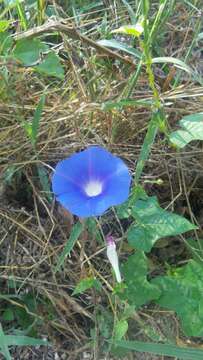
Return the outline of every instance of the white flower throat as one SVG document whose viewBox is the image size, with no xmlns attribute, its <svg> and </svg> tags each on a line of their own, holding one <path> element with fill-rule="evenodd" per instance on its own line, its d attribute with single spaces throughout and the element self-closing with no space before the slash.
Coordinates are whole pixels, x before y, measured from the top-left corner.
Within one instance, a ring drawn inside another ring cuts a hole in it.
<svg viewBox="0 0 203 360">
<path fill-rule="evenodd" d="M 98 195 L 101 194 L 102 190 L 102 183 L 99 181 L 89 181 L 86 185 L 84 191 L 85 189 L 85 192 L 88 196 L 93 197 Z"/>
</svg>

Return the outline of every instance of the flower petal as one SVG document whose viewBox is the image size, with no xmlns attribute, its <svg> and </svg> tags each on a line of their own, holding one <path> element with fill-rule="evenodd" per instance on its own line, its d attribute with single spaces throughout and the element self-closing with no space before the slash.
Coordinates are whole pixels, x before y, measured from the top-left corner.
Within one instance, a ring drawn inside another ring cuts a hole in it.
<svg viewBox="0 0 203 360">
<path fill-rule="evenodd" d="M 55 172 L 52 178 L 52 188 L 59 202 L 72 213 L 81 217 L 98 216 L 104 213 L 110 206 L 119 204 L 126 200 L 129 194 L 129 190 L 131 178 L 128 168 L 121 159 L 113 155 L 106 150 L 98 146 L 91 146 L 88 149 L 75 154 L 64 160 L 60 161 L 56 167 Z"/>
<path fill-rule="evenodd" d="M 90 177 L 92 178 L 98 179 L 105 180 L 110 176 L 115 173 L 119 173 L 119 169 L 124 165 L 127 169 L 127 167 L 121 159 L 115 156 L 108 151 L 101 147 L 97 146 L 91 146 L 86 150 L 86 154 L 88 158 L 88 164 Z"/>
<path fill-rule="evenodd" d="M 82 153 L 77 153 L 64 160 L 60 161 L 57 165 L 55 169 L 55 172 L 52 178 L 52 185 L 53 191 L 56 195 L 58 194 L 62 194 L 66 192 L 66 187 L 69 183 L 70 184 L 74 185 L 79 188 L 86 180 L 88 177 L 88 173 L 84 157 L 84 152 L 80 152 Z"/>
<path fill-rule="evenodd" d="M 106 184 L 106 189 L 103 195 L 107 198 L 108 198 L 108 202 L 111 203 L 111 206 L 120 204 L 127 200 L 129 193 L 130 185 L 131 181 L 131 177 L 128 170 L 127 166 L 124 165 L 122 171 L 120 171 L 119 175 L 115 173 L 115 174 L 110 177 L 109 178 Z"/>
<path fill-rule="evenodd" d="M 103 214 L 107 209 L 109 206 L 109 201 L 107 204 L 105 199 L 101 196 L 94 197 L 90 198 L 80 193 L 75 192 L 77 193 L 72 193 L 61 194 L 61 195 L 57 197 L 57 200 L 67 209 L 72 213 L 80 217 L 84 217 L 99 216 Z"/>
</svg>

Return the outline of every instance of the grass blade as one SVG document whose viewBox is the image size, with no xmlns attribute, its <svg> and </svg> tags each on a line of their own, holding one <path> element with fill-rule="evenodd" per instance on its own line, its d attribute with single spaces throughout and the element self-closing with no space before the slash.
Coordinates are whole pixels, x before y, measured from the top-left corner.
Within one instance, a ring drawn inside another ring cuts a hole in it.
<svg viewBox="0 0 203 360">
<path fill-rule="evenodd" d="M 46 168 L 40 165 L 37 165 L 37 170 L 39 178 L 42 188 L 43 191 L 45 196 L 50 203 L 52 202 L 53 198 L 53 196 L 50 187 L 50 183 L 48 175 L 48 171 L 47 173 Z"/>
<path fill-rule="evenodd" d="M 194 348 L 183 348 L 173 345 L 169 344 L 149 343 L 142 342 L 136 341 L 127 341 L 122 340 L 114 342 L 115 345 L 123 348 L 140 352 L 147 352 L 158 355 L 165 356 L 177 357 L 178 359 L 189 360 L 202 360 L 203 358 L 203 350 L 201 350 Z"/>
<path fill-rule="evenodd" d="M 39 123 L 42 113 L 45 101 L 45 95 L 43 95 L 40 100 L 35 111 L 32 123 L 31 132 L 31 141 L 33 145 L 35 145 L 37 140 L 38 131 L 39 127 Z"/>
<path fill-rule="evenodd" d="M 129 3 L 128 1 L 124 0 L 122 0 L 122 2 L 126 7 L 129 14 L 130 19 L 132 24 L 136 24 L 137 20 L 136 15 L 133 9 Z"/>
<path fill-rule="evenodd" d="M 21 25 L 23 29 L 23 30 L 27 30 L 28 26 L 26 17 L 24 5 L 18 0 L 16 2 L 16 7 L 17 11 L 20 21 Z"/>
<path fill-rule="evenodd" d="M 48 343 L 47 341 L 42 339 L 38 339 L 26 336 L 10 335 L 6 335 L 5 337 L 6 345 L 9 346 L 33 346 L 48 345 Z"/>
<path fill-rule="evenodd" d="M 111 40 L 104 39 L 102 40 L 97 41 L 97 43 L 103 46 L 108 48 L 109 47 L 115 49 L 120 50 L 124 52 L 134 56 L 135 57 L 139 59 L 141 58 L 141 54 L 140 51 L 137 50 L 132 47 L 128 46 L 125 44 L 113 39 Z"/>
<path fill-rule="evenodd" d="M 82 224 L 79 222 L 77 222 L 72 228 L 70 236 L 65 246 L 61 255 L 60 256 L 56 266 L 54 270 L 55 274 L 60 269 L 64 262 L 66 257 L 68 256 L 73 248 L 74 245 L 78 239 L 83 229 L 83 224 Z"/>
<path fill-rule="evenodd" d="M 43 22 L 45 18 L 45 14 L 46 6 L 45 0 L 37 0 L 37 9 L 38 13 L 37 18 L 38 16 L 38 23 L 40 26 Z"/>
<path fill-rule="evenodd" d="M 191 75 L 193 72 L 193 70 L 181 60 L 177 59 L 173 57 L 157 57 L 152 59 L 152 63 L 171 63 L 178 68 L 182 70 L 183 70 Z"/>
<path fill-rule="evenodd" d="M 144 140 L 141 150 L 136 168 L 135 177 L 135 183 L 138 183 L 145 164 L 145 163 L 149 156 L 151 149 L 152 146 L 158 130 L 159 126 L 160 115 L 160 111 L 156 112 L 158 113 L 153 114 L 153 115 L 148 127 L 147 133 Z"/>
<path fill-rule="evenodd" d="M 6 336 L 3 331 L 1 324 L 0 322 L 0 349 L 3 355 L 5 356 L 6 360 L 12 360 L 10 354 L 8 347 L 7 341 L 6 340 Z"/>
<path fill-rule="evenodd" d="M 141 99 L 136 100 L 132 99 L 123 99 L 125 100 L 115 101 L 108 101 L 102 104 L 102 110 L 106 111 L 114 109 L 119 109 L 119 110 L 126 106 L 128 107 L 135 106 L 143 106 L 150 107 L 153 105 L 154 101 L 150 99 Z"/>
</svg>

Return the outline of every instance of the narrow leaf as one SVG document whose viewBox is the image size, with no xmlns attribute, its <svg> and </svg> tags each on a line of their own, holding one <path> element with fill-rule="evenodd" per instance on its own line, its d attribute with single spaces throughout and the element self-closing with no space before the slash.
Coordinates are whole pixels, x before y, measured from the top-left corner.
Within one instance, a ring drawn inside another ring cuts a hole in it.
<svg viewBox="0 0 203 360">
<path fill-rule="evenodd" d="M 45 101 L 45 95 L 43 95 L 40 100 L 35 111 L 34 116 L 32 121 L 31 134 L 31 140 L 33 145 L 35 145 L 37 140 L 38 131 L 39 127 L 39 122 L 41 118 L 44 105 Z"/>
<path fill-rule="evenodd" d="M 135 182 L 138 183 L 144 167 L 145 165 L 145 163 L 148 158 L 158 130 L 158 123 L 160 115 L 161 114 L 157 113 L 153 115 L 148 126 L 147 133 L 144 140 L 138 160 L 135 173 Z"/>
<path fill-rule="evenodd" d="M 132 47 L 128 46 L 127 45 L 113 39 L 111 40 L 102 39 L 104 40 L 99 40 L 98 43 L 99 44 L 103 46 L 108 47 L 122 51 L 128 54 L 132 55 L 137 58 L 140 59 L 141 57 L 141 53 L 137 50 Z"/>
<path fill-rule="evenodd" d="M 65 259 L 70 253 L 79 237 L 82 232 L 84 225 L 79 222 L 77 222 L 72 228 L 70 236 L 64 248 L 62 253 L 59 258 L 56 266 L 54 270 L 54 272 L 55 272 L 59 271 L 65 260 Z"/>
<path fill-rule="evenodd" d="M 107 110 L 115 109 L 119 109 L 119 110 L 123 108 L 123 107 L 127 107 L 142 106 L 150 107 L 153 105 L 154 101 L 150 99 L 135 100 L 133 99 L 124 99 L 126 100 L 114 101 L 108 101 L 102 104 L 102 110 L 109 111 Z"/>
<path fill-rule="evenodd" d="M 33 346 L 48 345 L 48 344 L 47 340 L 39 339 L 34 338 L 26 336 L 10 335 L 6 335 L 6 342 L 7 346 Z"/>
<path fill-rule="evenodd" d="M 122 2 L 126 7 L 128 11 L 130 18 L 132 24 L 136 24 L 137 18 L 135 13 L 132 7 L 129 3 L 128 1 L 124 0 L 122 0 Z"/>
<path fill-rule="evenodd" d="M 168 344 L 153 343 L 134 341 L 129 341 L 121 340 L 119 341 L 115 341 L 114 345 L 121 347 L 125 349 L 132 350 L 140 352 L 145 352 L 157 355 L 165 356 L 176 357 L 179 359 L 186 360 L 202 360 L 203 358 L 203 350 L 200 350 L 195 348 L 191 348 L 187 347 L 183 348 L 174 345 Z"/>
<path fill-rule="evenodd" d="M 178 59 L 171 57 L 157 57 L 152 59 L 152 63 L 171 63 L 178 68 L 185 71 L 186 72 L 190 74 L 194 73 L 193 72 L 193 70 L 186 64 L 182 61 Z"/>
<path fill-rule="evenodd" d="M 46 198 L 51 203 L 53 199 L 53 197 L 52 193 L 50 189 L 50 183 L 48 175 L 46 168 L 40 165 L 37 165 L 37 170 L 40 182 Z"/>
<path fill-rule="evenodd" d="M 6 340 L 7 336 L 4 334 L 3 329 L 1 325 L 1 322 L 0 324 L 0 349 L 4 356 L 5 356 L 6 360 L 12 360 L 10 354 L 7 341 Z"/>
<path fill-rule="evenodd" d="M 9 52 L 11 49 L 13 42 L 13 40 L 10 34 L 6 32 L 0 32 L 0 55 L 6 56 Z"/>
</svg>

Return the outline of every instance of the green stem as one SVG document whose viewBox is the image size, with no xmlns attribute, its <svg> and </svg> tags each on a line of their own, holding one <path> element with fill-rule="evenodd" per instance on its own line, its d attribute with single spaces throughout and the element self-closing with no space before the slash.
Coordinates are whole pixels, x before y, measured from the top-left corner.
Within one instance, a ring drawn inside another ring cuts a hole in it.
<svg viewBox="0 0 203 360">
<path fill-rule="evenodd" d="M 144 140 L 137 164 L 135 174 L 135 184 L 138 184 L 146 161 L 148 158 L 157 133 L 159 128 L 165 129 L 165 119 L 162 107 L 162 105 L 158 90 L 156 89 L 155 79 L 152 67 L 151 44 L 151 39 L 149 31 L 148 23 L 149 3 L 147 0 L 143 0 L 143 9 L 144 19 L 143 23 L 144 31 L 144 40 L 140 43 L 143 50 L 144 61 L 146 68 L 146 72 L 148 76 L 149 85 L 152 91 L 153 95 L 154 103 L 152 109 L 152 117 L 149 123 L 147 133 Z"/>
</svg>

